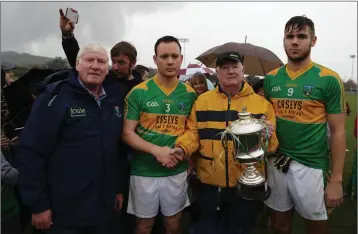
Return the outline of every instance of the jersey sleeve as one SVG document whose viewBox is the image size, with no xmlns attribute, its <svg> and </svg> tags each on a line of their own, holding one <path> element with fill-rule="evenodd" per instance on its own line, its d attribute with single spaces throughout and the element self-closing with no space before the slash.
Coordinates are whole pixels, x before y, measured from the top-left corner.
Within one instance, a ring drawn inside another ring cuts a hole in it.
<svg viewBox="0 0 358 234">
<path fill-rule="evenodd" d="M 185 153 L 185 155 L 190 156 L 195 152 L 196 152 L 199 146 L 199 140 L 197 123 L 195 102 L 192 106 L 191 111 L 186 121 L 185 126 L 185 130 L 183 134 L 177 138 L 175 145 L 181 147 Z M 196 94 L 192 92 L 193 102 L 194 102 L 196 98 Z"/>
<path fill-rule="evenodd" d="M 326 79 L 328 79 L 328 83 L 326 89 L 324 100 L 325 100 L 326 108 L 326 112 L 329 114 L 334 114 L 345 113 L 346 108 L 345 105 L 345 94 L 344 87 L 340 78 L 338 77 L 331 76 Z"/>
<path fill-rule="evenodd" d="M 270 75 L 266 75 L 264 79 L 264 86 L 263 84 L 265 98 L 270 102 L 270 90 L 271 92 L 270 83 Z"/>
<path fill-rule="evenodd" d="M 139 121 L 140 115 L 140 104 L 139 91 L 141 90 L 134 89 L 126 96 L 125 103 L 124 113 L 125 119 Z"/>
</svg>

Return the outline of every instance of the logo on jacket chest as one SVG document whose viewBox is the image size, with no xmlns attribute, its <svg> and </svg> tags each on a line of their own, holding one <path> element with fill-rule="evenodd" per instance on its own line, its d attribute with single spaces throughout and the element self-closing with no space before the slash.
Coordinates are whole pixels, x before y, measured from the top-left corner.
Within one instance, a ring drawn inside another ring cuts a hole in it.
<svg viewBox="0 0 358 234">
<path fill-rule="evenodd" d="M 121 114 L 118 106 L 114 106 L 114 112 L 116 116 L 120 118 L 121 116 L 122 118 L 122 114 Z"/>
<path fill-rule="evenodd" d="M 70 117 L 82 117 L 87 116 L 86 109 L 82 108 L 78 107 L 80 108 L 72 108 L 71 106 L 70 111 Z"/>
</svg>

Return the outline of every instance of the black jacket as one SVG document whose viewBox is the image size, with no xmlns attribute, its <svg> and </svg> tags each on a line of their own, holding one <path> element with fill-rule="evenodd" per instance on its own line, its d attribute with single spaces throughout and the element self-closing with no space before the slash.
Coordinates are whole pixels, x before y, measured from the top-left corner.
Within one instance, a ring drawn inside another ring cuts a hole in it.
<svg viewBox="0 0 358 234">
<path fill-rule="evenodd" d="M 19 189 L 25 204 L 29 206 L 32 213 L 39 213 L 52 208 L 54 226 L 63 227 L 104 225 L 108 219 L 114 206 L 116 193 L 123 193 L 128 176 L 127 168 L 127 153 L 120 142 L 120 136 L 122 131 L 123 115 L 123 98 L 118 91 L 120 88 L 117 82 L 107 79 L 103 84 L 107 96 L 103 99 L 100 107 L 88 91 L 81 86 L 77 77 L 77 71 L 61 71 L 62 76 L 67 74 L 67 79 L 62 79 L 47 86 L 45 91 L 35 100 L 32 111 L 25 127 L 20 137 L 20 142 L 15 151 L 19 167 Z"/>
<path fill-rule="evenodd" d="M 80 49 L 77 41 L 76 39 L 73 35 L 70 37 L 66 38 L 62 38 L 62 46 L 67 58 L 69 63 L 71 67 L 75 68 L 77 55 Z M 130 80 L 121 79 L 117 79 L 116 76 L 112 70 L 109 71 L 108 77 L 115 79 L 122 85 L 126 96 L 128 93 L 133 87 L 142 82 L 142 78 L 140 74 L 136 71 L 132 69 L 132 74 L 134 77 L 134 79 Z"/>
</svg>

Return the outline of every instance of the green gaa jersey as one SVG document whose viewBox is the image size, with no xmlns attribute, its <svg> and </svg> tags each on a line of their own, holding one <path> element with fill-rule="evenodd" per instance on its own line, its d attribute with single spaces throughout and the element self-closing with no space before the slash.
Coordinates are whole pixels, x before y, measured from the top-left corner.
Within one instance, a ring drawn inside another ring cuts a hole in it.
<svg viewBox="0 0 358 234">
<path fill-rule="evenodd" d="M 344 88 L 341 80 L 337 73 L 329 69 L 315 63 L 311 63 L 308 67 L 301 69 L 294 73 L 288 70 L 287 65 L 279 68 L 266 75 L 264 82 L 264 90 L 266 98 L 272 103 L 275 111 L 277 122 L 277 134 L 279 145 L 277 152 L 291 157 L 295 160 L 309 167 L 328 170 L 328 157 L 329 153 L 327 145 L 327 114 L 337 114 L 345 112 Z"/>
<path fill-rule="evenodd" d="M 125 112 L 125 119 L 139 121 L 135 132 L 144 140 L 159 146 L 163 146 L 174 147 L 177 138 L 184 133 L 187 116 L 189 115 L 193 104 L 196 99 L 196 93 L 191 87 L 179 81 L 174 88 L 167 90 L 161 86 L 157 76 L 134 87 L 126 97 Z M 131 175 L 151 177 L 162 177 L 174 175 L 181 173 L 188 169 L 188 161 L 182 161 L 174 168 L 168 168 L 164 167 L 158 162 L 154 156 L 144 152 L 134 151 L 131 164 Z"/>
</svg>

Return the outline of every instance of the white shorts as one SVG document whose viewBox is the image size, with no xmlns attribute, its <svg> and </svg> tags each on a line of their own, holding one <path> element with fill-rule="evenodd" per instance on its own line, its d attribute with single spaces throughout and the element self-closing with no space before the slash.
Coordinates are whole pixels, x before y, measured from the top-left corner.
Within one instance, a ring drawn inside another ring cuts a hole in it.
<svg viewBox="0 0 358 234">
<path fill-rule="evenodd" d="M 266 205 L 274 210 L 282 212 L 290 210 L 294 207 L 301 216 L 306 219 L 316 221 L 323 220 L 327 220 L 328 218 L 324 197 L 324 173 L 322 170 L 308 167 L 296 161 L 292 161 L 287 174 L 282 173 L 282 171 L 276 169 L 273 165 L 273 163 L 277 158 L 269 159 L 269 165 L 267 170 L 268 184 L 271 188 L 271 195 L 265 202 Z"/>
<path fill-rule="evenodd" d="M 161 213 L 165 216 L 171 216 L 175 215 L 181 211 L 186 207 L 190 205 L 188 194 L 187 171 L 173 176 L 163 177 L 152 177 L 130 176 L 130 188 L 127 212 L 134 215 L 139 218 L 151 218 L 156 216 L 160 207 Z"/>
</svg>

